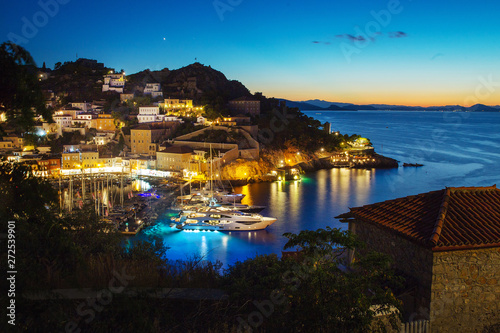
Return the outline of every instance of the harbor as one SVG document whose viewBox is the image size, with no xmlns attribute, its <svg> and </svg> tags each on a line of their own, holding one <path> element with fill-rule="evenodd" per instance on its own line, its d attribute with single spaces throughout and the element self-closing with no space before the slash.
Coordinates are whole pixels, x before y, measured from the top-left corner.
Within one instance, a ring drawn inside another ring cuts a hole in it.
<svg viewBox="0 0 500 333">
<path fill-rule="evenodd" d="M 135 235 L 142 229 L 155 223 L 159 215 L 171 206 L 174 193 L 179 190 L 179 180 L 175 178 L 166 179 L 160 178 L 107 173 L 71 175 L 51 180 L 52 186 L 58 190 L 60 215 L 77 213 L 86 206 L 93 208 L 97 215 L 109 224 L 110 228 L 118 231 L 125 235 L 131 236 Z"/>
</svg>

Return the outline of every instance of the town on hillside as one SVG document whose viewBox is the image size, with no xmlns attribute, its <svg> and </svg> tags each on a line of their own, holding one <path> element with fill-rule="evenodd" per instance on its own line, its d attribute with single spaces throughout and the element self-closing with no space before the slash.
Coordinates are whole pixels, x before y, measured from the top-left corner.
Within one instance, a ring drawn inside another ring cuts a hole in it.
<svg viewBox="0 0 500 333">
<path fill-rule="evenodd" d="M 43 98 L 43 106 L 52 118 L 37 115 L 29 129 L 21 126 L 5 111 L 0 114 L 1 126 L 0 154 L 8 161 L 28 164 L 36 176 L 53 177 L 102 172 L 119 172 L 134 175 L 169 177 L 177 176 L 189 179 L 208 180 L 210 165 L 216 165 L 222 178 L 238 181 L 284 180 L 298 178 L 301 171 L 326 165 L 342 167 L 394 167 L 398 164 L 375 154 L 369 140 L 356 135 L 341 135 L 333 130 L 331 124 L 322 124 L 306 116 L 296 109 L 288 109 L 284 101 L 266 98 L 259 92 L 252 94 L 239 81 L 230 81 L 220 72 L 198 63 L 176 70 L 144 71 L 131 75 L 109 68 L 94 60 L 80 58 L 76 62 L 57 63 L 53 69 L 44 67 L 34 69 Z"/>
</svg>

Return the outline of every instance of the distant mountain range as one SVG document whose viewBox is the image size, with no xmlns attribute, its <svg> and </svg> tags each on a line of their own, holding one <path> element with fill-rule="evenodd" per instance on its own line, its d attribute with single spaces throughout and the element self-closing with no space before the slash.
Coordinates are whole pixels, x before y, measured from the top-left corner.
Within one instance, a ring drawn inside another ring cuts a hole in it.
<svg viewBox="0 0 500 333">
<path fill-rule="evenodd" d="M 414 106 L 396 105 L 377 104 L 359 105 L 349 103 L 331 102 L 317 99 L 304 101 L 292 101 L 280 99 L 286 101 L 287 106 L 299 108 L 301 111 L 305 111 L 309 110 L 314 111 L 347 111 L 368 110 L 395 111 L 393 110 L 404 111 L 456 111 L 479 112 L 500 112 L 500 106 L 489 106 L 481 104 L 477 104 L 470 107 L 465 107 L 458 105 L 435 106 L 427 107 Z"/>
</svg>

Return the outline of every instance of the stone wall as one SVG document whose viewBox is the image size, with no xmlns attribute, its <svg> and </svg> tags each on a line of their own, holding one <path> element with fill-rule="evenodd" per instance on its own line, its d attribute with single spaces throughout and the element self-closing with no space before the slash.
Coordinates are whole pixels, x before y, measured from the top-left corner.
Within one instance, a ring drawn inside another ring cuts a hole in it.
<svg viewBox="0 0 500 333">
<path fill-rule="evenodd" d="M 240 158 L 253 160 L 257 160 L 259 157 L 259 153 L 260 153 L 258 149 L 245 149 L 239 151 L 240 155 Z"/>
<path fill-rule="evenodd" d="M 433 332 L 482 332 L 484 328 L 496 324 L 500 325 L 500 248 L 442 252 L 434 252 L 434 261 L 430 314 L 431 318 L 431 327 Z"/>
<path fill-rule="evenodd" d="M 255 149 L 259 149 L 259 144 L 247 131 L 240 129 L 236 128 L 232 128 L 221 126 L 214 126 L 210 127 L 206 127 L 197 131 L 175 138 L 175 140 L 183 141 L 187 141 L 192 139 L 202 134 L 206 131 L 217 130 L 223 130 L 227 132 L 231 131 L 232 130 L 244 136 L 248 142 L 251 148 Z"/>
<path fill-rule="evenodd" d="M 195 142 L 193 141 L 174 141 L 172 146 L 185 146 L 189 147 L 194 150 L 199 149 L 207 149 L 211 147 L 214 150 L 220 149 L 223 150 L 227 150 L 221 158 L 223 159 L 223 163 L 228 163 L 234 160 L 236 160 L 239 156 L 238 144 L 216 143 Z"/>
<path fill-rule="evenodd" d="M 413 279 L 406 282 L 414 282 L 416 288 L 413 296 L 403 299 L 406 320 L 422 319 L 428 316 L 430 301 L 430 294 L 432 279 L 432 251 L 393 233 L 385 230 L 380 227 L 368 223 L 358 222 L 351 222 L 349 225 L 349 230 L 355 233 L 366 245 L 367 250 L 374 251 L 386 254 L 393 258 L 393 267 Z M 364 250 L 356 250 L 362 255 Z"/>
</svg>

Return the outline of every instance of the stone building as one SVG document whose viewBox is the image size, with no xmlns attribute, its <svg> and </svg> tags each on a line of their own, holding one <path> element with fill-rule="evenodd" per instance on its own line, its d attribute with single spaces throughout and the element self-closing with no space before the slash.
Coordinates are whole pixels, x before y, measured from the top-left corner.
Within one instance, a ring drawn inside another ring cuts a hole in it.
<svg viewBox="0 0 500 333">
<path fill-rule="evenodd" d="M 260 115 L 260 101 L 247 97 L 242 97 L 229 101 L 228 106 L 230 110 L 232 115 L 239 115 L 239 114 L 255 116 L 256 115 Z"/>
<path fill-rule="evenodd" d="M 185 169 L 190 169 L 190 164 L 191 158 L 193 151 L 190 147 L 184 146 L 171 146 L 162 151 L 157 152 L 157 169 L 161 170 L 176 171 L 181 171 Z"/>
<path fill-rule="evenodd" d="M 361 252 L 371 250 L 387 254 L 392 257 L 395 270 L 405 276 L 411 285 L 403 299 L 406 320 L 425 318 L 429 320 L 432 332 L 480 332 L 489 327 L 500 327 L 500 190 L 493 186 L 488 187 L 452 188 L 416 195 L 350 209 L 350 212 L 339 216 L 343 222 L 348 222 L 350 231 L 354 233 L 367 244 L 366 248 L 355 250 Z M 356 253 L 351 253 L 351 259 L 356 257 Z"/>
<path fill-rule="evenodd" d="M 91 127 L 95 128 L 100 131 L 115 131 L 116 127 L 115 120 L 111 114 L 99 114 L 98 113 L 97 118 L 92 118 L 91 125 Z"/>
<path fill-rule="evenodd" d="M 155 156 L 159 146 L 165 139 L 169 138 L 178 126 L 179 122 L 164 122 L 160 123 L 154 123 L 142 124 L 131 128 L 131 150 L 132 154 L 146 154 L 150 156 Z"/>
</svg>

